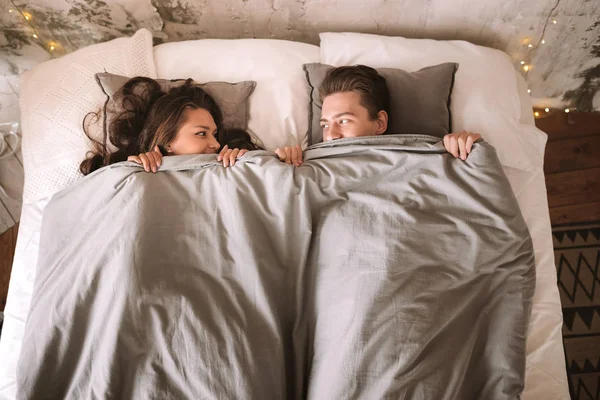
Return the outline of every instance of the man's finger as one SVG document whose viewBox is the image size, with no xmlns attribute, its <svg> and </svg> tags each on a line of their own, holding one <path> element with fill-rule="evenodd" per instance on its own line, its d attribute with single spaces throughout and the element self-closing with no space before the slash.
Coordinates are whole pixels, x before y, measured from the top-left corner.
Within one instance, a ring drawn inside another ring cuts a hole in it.
<svg viewBox="0 0 600 400">
<path fill-rule="evenodd" d="M 466 143 L 465 147 L 466 147 L 467 154 L 470 154 L 472 147 L 473 144 L 476 139 L 474 138 L 477 136 L 473 135 L 469 135 L 467 139 L 466 138 Z"/>
<path fill-rule="evenodd" d="M 291 155 L 291 161 L 294 165 L 298 165 L 298 150 L 296 146 L 292 147 L 291 147 L 290 151 Z"/>
<path fill-rule="evenodd" d="M 451 136 L 449 140 L 449 151 L 456 159 L 458 156 L 458 142 L 456 136 Z"/>
<path fill-rule="evenodd" d="M 290 165 L 292 164 L 291 158 L 292 154 L 290 146 L 285 148 L 286 157 L 285 162 Z"/>
<path fill-rule="evenodd" d="M 286 155 L 284 149 L 278 148 L 275 151 L 275 152 L 278 157 L 280 161 L 285 161 L 286 157 Z"/>
<path fill-rule="evenodd" d="M 464 134 L 460 136 L 457 141 L 458 141 L 459 150 L 460 154 L 460 158 L 463 160 L 465 160 L 467 155 L 466 146 L 466 139 L 469 135 L 468 134 L 464 135 Z"/>
</svg>

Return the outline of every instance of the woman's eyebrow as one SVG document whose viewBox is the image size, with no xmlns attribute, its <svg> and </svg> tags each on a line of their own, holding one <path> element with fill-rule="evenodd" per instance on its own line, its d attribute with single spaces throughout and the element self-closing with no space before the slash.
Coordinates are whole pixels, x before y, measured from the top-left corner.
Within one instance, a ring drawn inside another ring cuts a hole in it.
<svg viewBox="0 0 600 400">
<path fill-rule="evenodd" d="M 207 126 L 200 125 L 196 125 L 193 127 L 200 128 L 204 128 L 202 129 L 210 130 L 211 128 Z"/>
</svg>

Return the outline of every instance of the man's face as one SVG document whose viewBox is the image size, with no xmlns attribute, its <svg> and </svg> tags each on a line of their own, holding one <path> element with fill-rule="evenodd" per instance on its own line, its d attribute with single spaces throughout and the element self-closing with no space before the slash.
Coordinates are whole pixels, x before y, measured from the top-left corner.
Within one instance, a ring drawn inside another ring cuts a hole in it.
<svg viewBox="0 0 600 400">
<path fill-rule="evenodd" d="M 370 118 L 368 111 L 360 102 L 360 95 L 355 92 L 340 92 L 326 96 L 323 101 L 322 112 L 320 123 L 323 133 L 323 141 L 328 141 L 336 139 L 365 136 L 371 136 L 383 134 L 387 128 L 387 115 L 384 111 L 380 111 L 378 118 L 374 120 Z"/>
</svg>

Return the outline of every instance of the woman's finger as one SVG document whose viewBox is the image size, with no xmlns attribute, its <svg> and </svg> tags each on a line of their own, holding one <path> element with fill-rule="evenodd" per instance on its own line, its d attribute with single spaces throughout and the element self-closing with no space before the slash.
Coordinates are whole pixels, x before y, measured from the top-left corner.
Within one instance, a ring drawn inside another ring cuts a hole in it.
<svg viewBox="0 0 600 400">
<path fill-rule="evenodd" d="M 286 157 L 285 162 L 290 165 L 292 164 L 291 158 L 292 156 L 292 152 L 290 147 L 286 147 L 285 149 Z"/>
<path fill-rule="evenodd" d="M 157 161 L 158 161 L 156 156 L 154 152 L 150 152 L 146 153 L 146 155 L 148 157 L 150 164 L 150 168 L 154 174 L 157 170 L 157 165 L 158 165 Z"/>
<path fill-rule="evenodd" d="M 150 172 L 150 163 L 147 156 L 143 153 L 140 153 L 142 154 L 139 154 L 139 158 L 140 158 L 143 164 L 144 168 L 146 172 Z"/>
<path fill-rule="evenodd" d="M 225 145 L 220 152 L 217 159 L 219 162 L 222 161 L 223 161 L 224 154 L 226 153 L 228 149 L 228 145 Z"/>
<path fill-rule="evenodd" d="M 235 165 L 236 159 L 238 155 L 239 151 L 237 148 L 232 150 L 229 156 L 230 165 L 232 166 Z"/>
<path fill-rule="evenodd" d="M 229 162 L 229 156 L 231 152 L 232 151 L 228 149 L 228 150 L 224 152 L 222 156 L 223 166 L 226 167 L 228 166 Z"/>
<path fill-rule="evenodd" d="M 158 146 L 159 145 L 155 145 L 154 151 L 157 158 L 157 164 L 159 167 L 162 163 L 162 157 L 163 157 L 161 152 Z"/>
<path fill-rule="evenodd" d="M 238 159 L 240 158 L 250 150 L 245 149 L 241 149 L 243 150 L 240 150 L 237 157 Z"/>
<path fill-rule="evenodd" d="M 129 156 L 127 160 L 128 161 L 134 162 L 140 164 L 142 164 L 142 162 L 138 156 Z"/>
</svg>

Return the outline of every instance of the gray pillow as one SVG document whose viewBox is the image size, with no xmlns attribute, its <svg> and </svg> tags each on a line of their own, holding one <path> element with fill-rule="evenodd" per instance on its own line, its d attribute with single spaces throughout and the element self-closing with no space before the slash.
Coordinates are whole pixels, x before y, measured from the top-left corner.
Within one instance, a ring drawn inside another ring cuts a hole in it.
<svg viewBox="0 0 600 400">
<path fill-rule="evenodd" d="M 249 98 L 256 86 L 256 82 L 252 81 L 244 81 L 237 83 L 215 82 L 210 82 L 203 84 L 198 84 L 198 86 L 205 90 L 218 103 L 223 115 L 223 125 L 227 128 L 236 128 L 247 130 L 249 115 Z M 118 111 L 109 104 L 115 92 L 121 88 L 130 78 L 123 76 L 107 73 L 96 73 L 96 80 L 103 91 L 109 98 L 104 107 L 104 112 L 110 120 L 110 113 Z M 155 79 L 164 91 L 182 85 L 185 81 L 185 79 L 170 80 L 162 79 Z"/>
<path fill-rule="evenodd" d="M 451 132 L 451 123 L 450 102 L 455 73 L 458 68 L 458 63 L 444 63 L 434 66 L 430 66 L 411 73 L 400 69 L 386 68 L 380 68 L 376 69 L 386 80 L 390 96 L 390 109 L 387 133 L 426 134 L 441 137 Z M 309 145 L 316 144 L 322 141 L 322 131 L 320 125 L 322 103 L 319 97 L 319 88 L 327 73 L 333 66 L 317 63 L 303 64 L 307 81 L 311 91 L 311 103 L 309 107 L 309 130 L 308 135 Z"/>
</svg>

